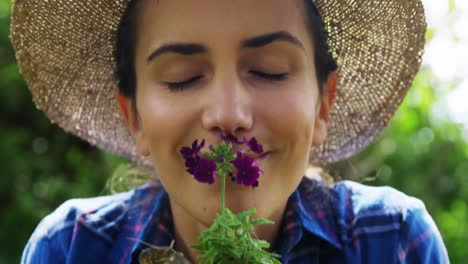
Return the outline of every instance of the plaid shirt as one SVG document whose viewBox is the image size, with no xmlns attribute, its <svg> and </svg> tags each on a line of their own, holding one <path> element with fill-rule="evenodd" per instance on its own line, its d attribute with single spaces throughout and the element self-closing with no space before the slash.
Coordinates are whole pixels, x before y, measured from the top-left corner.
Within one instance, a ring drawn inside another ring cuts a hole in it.
<svg viewBox="0 0 468 264">
<path fill-rule="evenodd" d="M 289 199 L 273 251 L 282 255 L 281 262 L 290 264 L 313 263 L 449 263 L 448 256 L 439 231 L 421 201 L 403 194 L 389 187 L 371 187 L 348 181 L 344 181 L 328 187 L 317 181 L 305 178 Z M 22 263 L 137 263 L 139 252 L 148 246 L 136 241 L 143 241 L 158 246 L 169 246 L 174 238 L 174 227 L 167 193 L 158 183 L 150 183 L 130 192 L 111 196 L 87 199 L 76 199 L 66 202 L 40 223 L 30 239 L 23 253 Z"/>
</svg>

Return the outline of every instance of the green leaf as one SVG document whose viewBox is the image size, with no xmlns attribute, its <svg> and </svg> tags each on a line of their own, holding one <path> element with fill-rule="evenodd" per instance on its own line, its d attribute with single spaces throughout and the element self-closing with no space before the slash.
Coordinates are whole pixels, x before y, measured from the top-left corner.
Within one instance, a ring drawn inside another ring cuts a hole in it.
<svg viewBox="0 0 468 264">
<path fill-rule="evenodd" d="M 251 221 L 251 224 L 254 225 L 272 224 L 274 224 L 274 221 L 267 219 L 262 218 L 260 219 L 256 219 Z"/>
<path fill-rule="evenodd" d="M 199 238 L 199 244 L 191 247 L 202 251 L 203 253 L 199 258 L 202 263 L 280 263 L 275 259 L 280 256 L 263 250 L 269 248 L 270 244 L 266 241 L 253 238 L 251 231 L 255 225 L 264 224 L 269 224 L 273 222 L 266 219 L 260 219 L 250 220 L 250 216 L 254 215 L 256 210 L 254 209 L 235 214 L 227 208 L 224 213 L 216 217 L 213 225 L 209 228 L 203 231 Z"/>
</svg>

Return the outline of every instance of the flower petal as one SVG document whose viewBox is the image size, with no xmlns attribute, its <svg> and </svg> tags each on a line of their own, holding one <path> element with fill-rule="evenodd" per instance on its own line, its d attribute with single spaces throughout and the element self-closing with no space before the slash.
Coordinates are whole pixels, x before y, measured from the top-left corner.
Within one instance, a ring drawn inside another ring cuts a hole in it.
<svg viewBox="0 0 468 264">
<path fill-rule="evenodd" d="M 263 152 L 263 146 L 260 144 L 258 142 L 255 137 L 252 137 L 248 142 L 247 140 L 244 136 L 243 138 L 243 142 L 249 147 L 249 149 L 258 154 L 264 153 Z"/>
<path fill-rule="evenodd" d="M 205 139 L 203 139 L 199 146 L 197 146 L 194 150 L 194 151 L 197 155 L 200 151 L 205 145 Z"/>
<path fill-rule="evenodd" d="M 186 159 L 190 158 L 193 154 L 193 152 L 191 148 L 187 147 L 184 147 L 180 149 L 181 154 L 183 155 L 184 159 Z"/>
<path fill-rule="evenodd" d="M 254 163 L 254 159 L 244 155 L 238 151 L 236 159 L 232 162 L 235 167 L 237 171 L 236 176 L 236 182 L 239 184 L 243 184 L 247 186 L 254 186 L 258 185 L 258 179 L 260 175 L 260 169 Z"/>
<path fill-rule="evenodd" d="M 223 140 L 229 142 L 237 144 L 241 144 L 242 142 L 238 140 L 235 136 L 231 134 L 227 135 L 227 136 L 221 133 L 220 136 Z"/>
<path fill-rule="evenodd" d="M 197 138 L 194 142 L 193 140 L 192 146 L 192 150 L 196 149 L 196 148 L 198 144 L 198 140 Z"/>
<path fill-rule="evenodd" d="M 198 164 L 194 169 L 194 171 L 193 176 L 194 174 L 196 180 L 200 182 L 205 183 L 213 184 L 215 181 L 215 176 L 217 166 L 215 161 L 202 157 L 198 160 Z"/>
</svg>

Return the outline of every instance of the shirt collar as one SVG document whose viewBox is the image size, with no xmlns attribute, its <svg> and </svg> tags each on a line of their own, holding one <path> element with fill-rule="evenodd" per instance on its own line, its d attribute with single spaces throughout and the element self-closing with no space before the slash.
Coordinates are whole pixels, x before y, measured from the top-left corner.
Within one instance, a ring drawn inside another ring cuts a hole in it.
<svg viewBox="0 0 468 264">
<path fill-rule="evenodd" d="M 321 182 L 304 177 L 299 186 L 288 200 L 276 246 L 280 251 L 278 252 L 282 255 L 289 253 L 305 236 L 315 236 L 326 242 L 337 249 L 343 249 L 339 239 L 338 230 L 333 210 L 333 191 Z M 148 247 L 146 243 L 156 246 L 163 247 L 169 246 L 174 239 L 174 228 L 168 194 L 158 182 L 149 188 L 145 188 L 136 199 L 138 200 L 137 204 L 131 203 L 136 206 L 129 212 L 128 217 L 133 220 L 131 221 L 133 228 L 126 233 L 128 237 L 136 238 L 129 256 L 138 259 L 139 253 L 144 249 Z"/>
<path fill-rule="evenodd" d="M 328 188 L 321 182 L 304 177 L 296 191 L 291 195 L 287 203 L 282 225 L 282 230 L 278 238 L 278 247 L 281 255 L 288 254 L 303 238 L 303 236 L 314 236 L 319 238 L 337 249 L 343 249 L 339 239 L 338 226 L 332 209 L 333 195 L 332 190 Z"/>
<path fill-rule="evenodd" d="M 148 210 L 150 215 L 142 218 L 146 220 L 142 225 L 141 231 L 139 235 L 138 240 L 135 244 L 132 250 L 132 259 L 138 259 L 141 251 L 151 245 L 161 247 L 169 247 L 175 238 L 174 237 L 174 229 L 168 193 L 162 188 L 158 198 L 151 202 L 149 206 L 153 205 L 152 210 Z M 142 243 L 141 241 L 145 242 L 147 243 Z"/>
<path fill-rule="evenodd" d="M 114 263 L 138 263 L 139 253 L 150 245 L 161 247 L 168 247 L 174 239 L 174 230 L 168 194 L 159 181 L 154 181 L 143 186 L 135 190 L 134 194 L 126 206 L 126 218 L 121 227 L 121 232 L 118 239 L 114 243 L 114 247 L 111 253 L 112 258 L 117 261 Z"/>
</svg>

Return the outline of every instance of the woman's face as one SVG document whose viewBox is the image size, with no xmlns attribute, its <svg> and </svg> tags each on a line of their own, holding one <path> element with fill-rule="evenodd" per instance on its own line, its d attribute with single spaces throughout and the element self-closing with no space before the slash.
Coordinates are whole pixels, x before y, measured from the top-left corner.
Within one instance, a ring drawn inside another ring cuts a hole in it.
<svg viewBox="0 0 468 264">
<path fill-rule="evenodd" d="M 220 143 L 219 133 L 232 134 L 238 137 L 256 137 L 268 154 L 257 163 L 263 171 L 257 188 L 252 189 L 227 180 L 226 195 L 226 205 L 235 211 L 257 208 L 257 215 L 267 217 L 281 210 L 303 176 L 308 163 L 311 145 L 320 143 L 326 136 L 325 120 L 320 98 L 314 62 L 313 44 L 307 29 L 304 9 L 301 1 L 267 0 L 199 0 L 195 1 L 179 0 L 160 0 L 156 1 L 142 1 L 139 10 L 136 55 L 136 73 L 137 85 L 136 106 L 137 112 L 131 116 L 131 130 L 136 139 L 139 152 L 144 155 L 149 155 L 156 165 L 156 170 L 174 205 L 178 206 L 203 223 L 208 225 L 219 210 L 220 198 L 220 180 L 212 185 L 199 183 L 185 171 L 184 161 L 179 151 L 183 146 L 190 146 L 195 139 L 205 139 L 207 145 Z"/>
</svg>

